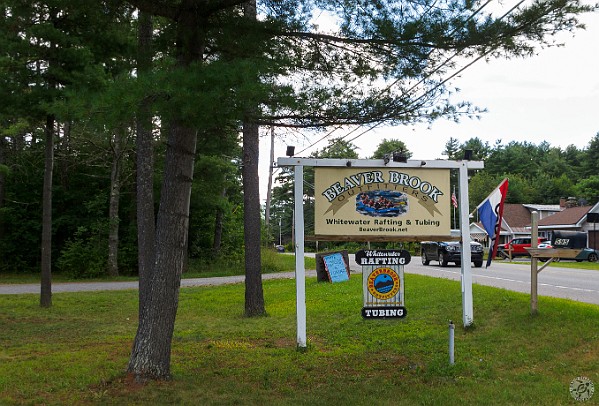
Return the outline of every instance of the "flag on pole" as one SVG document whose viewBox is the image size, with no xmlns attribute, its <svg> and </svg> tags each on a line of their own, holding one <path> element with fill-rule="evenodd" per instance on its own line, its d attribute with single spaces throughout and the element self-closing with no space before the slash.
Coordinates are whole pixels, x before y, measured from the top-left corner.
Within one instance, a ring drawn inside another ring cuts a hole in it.
<svg viewBox="0 0 599 406">
<path fill-rule="evenodd" d="M 458 207 L 458 203 L 455 193 L 455 191 L 454 191 L 451 196 L 451 201 L 454 208 L 456 208 Z"/>
<path fill-rule="evenodd" d="M 508 180 L 506 177 L 499 185 L 477 208 L 479 219 L 490 238 L 489 253 L 486 267 L 490 266 L 491 262 L 495 257 L 497 250 L 503 214 L 504 203 L 508 190 Z"/>
</svg>

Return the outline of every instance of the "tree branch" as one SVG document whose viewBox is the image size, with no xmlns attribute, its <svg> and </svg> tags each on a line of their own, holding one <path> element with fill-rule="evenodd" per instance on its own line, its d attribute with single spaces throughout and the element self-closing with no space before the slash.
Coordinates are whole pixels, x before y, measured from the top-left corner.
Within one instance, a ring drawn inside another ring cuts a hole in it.
<svg viewBox="0 0 599 406">
<path fill-rule="evenodd" d="M 140 10 L 145 12 L 151 15 L 164 17 L 172 20 L 176 20 L 179 12 L 179 7 L 173 5 L 171 1 L 165 0 L 127 0 L 127 2 Z"/>
<path fill-rule="evenodd" d="M 246 1 L 242 0 L 190 0 L 182 2 L 178 5 L 174 5 L 172 1 L 164 0 L 126 0 L 131 4 L 137 8 L 152 15 L 164 17 L 177 22 L 183 13 L 197 12 L 199 16 L 206 17 L 225 9 L 241 5 Z"/>
<path fill-rule="evenodd" d="M 330 34 L 315 33 L 296 31 L 290 31 L 286 32 L 280 31 L 282 32 L 273 32 L 273 34 L 277 34 L 284 37 L 293 37 L 307 39 L 313 39 L 319 41 L 331 43 L 359 44 L 382 45 L 405 46 L 415 46 L 432 48 L 437 47 L 435 44 L 410 40 L 393 41 L 388 39 L 364 38 L 351 38 L 335 36 Z"/>
</svg>

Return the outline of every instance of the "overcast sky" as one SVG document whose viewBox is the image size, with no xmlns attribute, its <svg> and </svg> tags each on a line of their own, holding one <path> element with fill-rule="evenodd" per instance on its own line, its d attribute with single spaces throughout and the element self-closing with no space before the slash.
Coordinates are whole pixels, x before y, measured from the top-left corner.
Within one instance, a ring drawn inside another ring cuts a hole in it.
<svg viewBox="0 0 599 406">
<path fill-rule="evenodd" d="M 361 159 L 369 157 L 384 138 L 402 140 L 413 154 L 413 159 L 430 159 L 445 158 L 441 153 L 450 137 L 457 138 L 461 144 L 471 138 L 477 137 L 493 146 L 496 140 L 501 140 L 503 144 L 513 141 L 526 141 L 536 144 L 546 141 L 552 146 L 566 147 L 571 144 L 584 149 L 599 130 L 599 12 L 581 18 L 587 26 L 586 30 L 560 37 L 565 47 L 539 50 L 539 54 L 528 59 L 479 61 L 465 71 L 451 83 L 462 90 L 458 99 L 470 101 L 477 106 L 489 110 L 479 119 L 464 119 L 458 124 L 444 120 L 438 121 L 431 126 L 421 125 L 374 129 L 352 142 L 359 147 L 358 153 Z M 288 137 L 276 140 L 275 159 L 285 155 L 286 145 L 296 145 L 296 153 L 324 135 L 322 133 L 311 137 Z M 261 198 L 266 199 L 266 191 L 270 140 L 261 138 L 260 163 Z M 305 156 L 327 145 L 325 140 L 300 155 Z M 363 131 L 356 131 L 348 140 Z M 343 131 L 334 135 L 343 136 Z"/>
</svg>

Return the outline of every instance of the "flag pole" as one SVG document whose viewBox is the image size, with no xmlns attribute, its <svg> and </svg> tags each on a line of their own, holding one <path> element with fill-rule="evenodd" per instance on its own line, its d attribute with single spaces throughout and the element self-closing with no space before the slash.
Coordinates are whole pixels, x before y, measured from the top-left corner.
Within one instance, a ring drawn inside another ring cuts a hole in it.
<svg viewBox="0 0 599 406">
<path fill-rule="evenodd" d="M 482 223 L 490 239 L 489 249 L 489 253 L 486 267 L 489 267 L 496 253 L 499 241 L 502 221 L 503 217 L 503 208 L 508 189 L 508 178 L 505 178 L 489 195 L 482 203 L 477 206 L 477 210 L 479 219 Z"/>
<path fill-rule="evenodd" d="M 454 205 L 452 201 L 453 211 L 453 228 L 455 229 L 457 228 L 456 223 L 457 219 L 456 218 L 456 210 L 455 203 Z M 452 198 L 455 198 L 455 184 L 453 188 L 453 193 Z"/>
<path fill-rule="evenodd" d="M 484 199 L 482 201 L 471 214 L 472 214 L 480 208 L 493 194 L 498 189 L 502 186 L 502 184 L 508 180 L 508 178 L 504 178 L 494 190 Z"/>
</svg>

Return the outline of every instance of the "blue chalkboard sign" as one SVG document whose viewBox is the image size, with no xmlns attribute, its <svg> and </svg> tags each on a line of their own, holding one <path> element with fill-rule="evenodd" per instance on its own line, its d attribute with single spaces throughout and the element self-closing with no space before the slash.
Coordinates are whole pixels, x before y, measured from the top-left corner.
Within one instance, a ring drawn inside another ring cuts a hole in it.
<svg viewBox="0 0 599 406">
<path fill-rule="evenodd" d="M 334 253 L 334 254 L 323 256 L 323 261 L 330 280 L 332 282 L 340 282 L 349 280 L 349 274 L 347 266 L 341 253 Z"/>
</svg>

